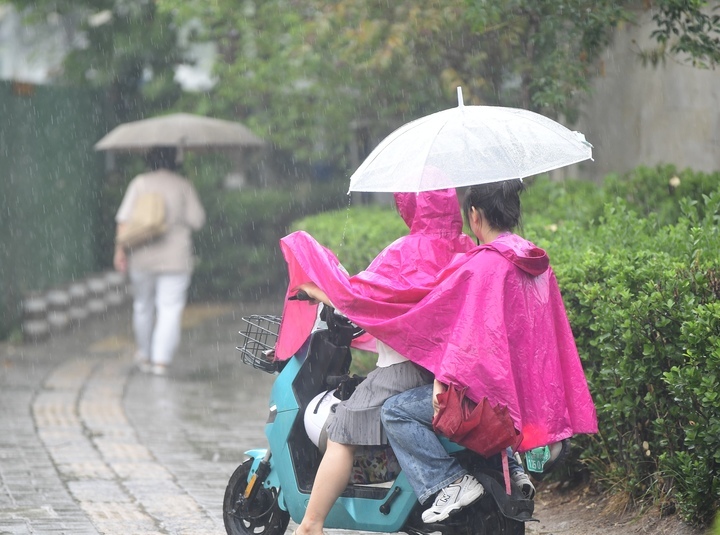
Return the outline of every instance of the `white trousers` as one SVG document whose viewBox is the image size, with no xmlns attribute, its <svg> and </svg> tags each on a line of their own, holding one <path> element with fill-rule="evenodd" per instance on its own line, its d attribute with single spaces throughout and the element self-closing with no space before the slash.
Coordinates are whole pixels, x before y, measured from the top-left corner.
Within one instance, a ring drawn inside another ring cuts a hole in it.
<svg viewBox="0 0 720 535">
<path fill-rule="evenodd" d="M 171 362 L 181 339 L 181 321 L 191 277 L 191 273 L 159 273 L 130 270 L 133 295 L 133 326 L 138 352 L 153 363 L 166 365 Z"/>
</svg>

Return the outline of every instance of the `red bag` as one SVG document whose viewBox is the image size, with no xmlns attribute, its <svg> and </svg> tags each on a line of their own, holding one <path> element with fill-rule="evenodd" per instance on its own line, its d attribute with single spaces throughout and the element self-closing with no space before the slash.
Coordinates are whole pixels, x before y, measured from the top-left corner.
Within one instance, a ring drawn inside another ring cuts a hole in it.
<svg viewBox="0 0 720 535">
<path fill-rule="evenodd" d="M 506 406 L 492 407 L 486 397 L 478 405 L 465 396 L 467 387 L 458 388 L 453 385 L 449 385 L 446 391 L 437 395 L 440 408 L 432 422 L 434 430 L 453 441 L 487 458 L 500 452 L 509 446 L 516 450 L 522 439 L 521 433 L 515 430 L 514 425 Z"/>
</svg>

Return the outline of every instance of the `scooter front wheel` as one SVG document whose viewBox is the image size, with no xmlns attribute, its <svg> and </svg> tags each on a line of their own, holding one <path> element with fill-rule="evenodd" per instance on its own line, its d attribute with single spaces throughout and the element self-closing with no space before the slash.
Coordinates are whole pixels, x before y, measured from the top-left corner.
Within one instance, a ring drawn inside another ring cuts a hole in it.
<svg viewBox="0 0 720 535">
<path fill-rule="evenodd" d="M 277 499 L 277 489 L 261 487 L 252 502 L 248 502 L 244 497 L 253 461 L 252 459 L 248 459 L 234 471 L 228 483 L 225 493 L 223 504 L 223 519 L 227 535 L 283 535 L 289 523 L 289 513 L 278 506 Z"/>
</svg>

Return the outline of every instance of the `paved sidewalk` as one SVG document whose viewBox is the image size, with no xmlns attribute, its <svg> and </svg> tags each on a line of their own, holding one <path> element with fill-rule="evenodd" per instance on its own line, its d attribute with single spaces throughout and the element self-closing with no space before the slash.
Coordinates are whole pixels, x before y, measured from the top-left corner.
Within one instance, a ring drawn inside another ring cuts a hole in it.
<svg viewBox="0 0 720 535">
<path fill-rule="evenodd" d="M 141 374 L 133 368 L 129 308 L 117 310 L 40 344 L 16 346 L 0 344 L 0 535 L 19 534 L 212 534 L 223 535 L 222 500 L 228 477 L 243 458 L 243 451 L 265 443 L 263 431 L 272 376 L 241 364 L 236 349 L 241 315 L 279 312 L 270 304 L 259 303 L 245 307 L 190 306 L 185 316 L 182 346 L 166 378 Z"/>
</svg>

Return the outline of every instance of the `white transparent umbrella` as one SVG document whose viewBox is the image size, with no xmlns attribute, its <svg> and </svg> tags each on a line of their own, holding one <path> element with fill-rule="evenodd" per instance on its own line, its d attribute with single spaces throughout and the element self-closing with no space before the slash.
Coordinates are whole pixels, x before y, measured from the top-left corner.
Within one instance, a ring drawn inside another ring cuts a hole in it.
<svg viewBox="0 0 720 535">
<path fill-rule="evenodd" d="M 523 109 L 489 106 L 464 106 L 461 90 L 458 86 L 458 107 L 438 112 L 405 124 L 385 138 L 370 154 L 351 177 L 349 191 L 380 192 L 416 192 L 493 182 L 536 175 L 592 158 L 592 146 L 581 133 L 570 130 L 559 123 L 539 114 Z"/>
</svg>

